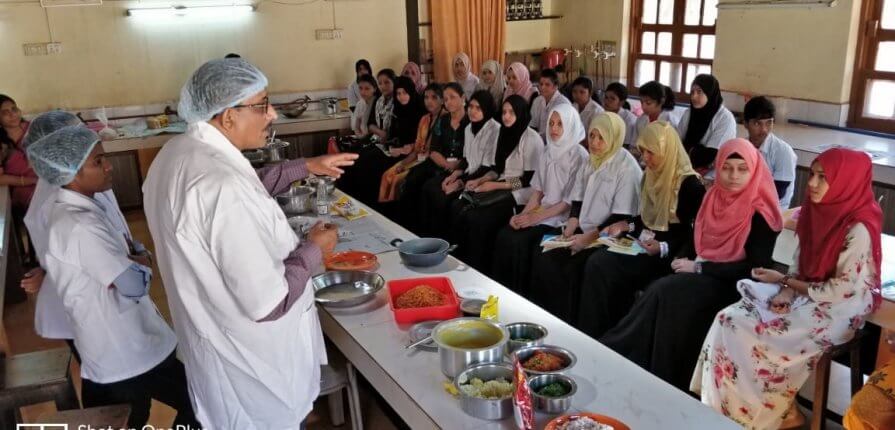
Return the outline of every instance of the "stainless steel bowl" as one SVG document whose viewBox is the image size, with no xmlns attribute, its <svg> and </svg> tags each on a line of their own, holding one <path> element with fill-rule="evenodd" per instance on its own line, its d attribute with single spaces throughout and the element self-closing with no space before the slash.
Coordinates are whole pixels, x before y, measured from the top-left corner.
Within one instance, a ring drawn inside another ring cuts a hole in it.
<svg viewBox="0 0 895 430">
<path fill-rule="evenodd" d="M 442 322 L 433 329 L 432 334 L 433 340 L 438 347 L 442 372 L 449 378 L 454 378 L 467 368 L 475 364 L 492 363 L 499 363 L 503 361 L 509 335 L 505 329 L 497 323 L 479 318 L 463 317 Z"/>
<path fill-rule="evenodd" d="M 284 161 L 286 160 L 285 150 L 291 143 L 277 139 L 272 142 L 269 142 L 266 146 L 262 148 L 266 155 L 266 161 L 269 163 L 274 163 Z"/>
<path fill-rule="evenodd" d="M 528 384 L 531 389 L 532 398 L 535 408 L 550 414 L 558 414 L 564 412 L 570 408 L 572 404 L 572 399 L 577 391 L 577 385 L 571 377 L 560 374 L 546 374 L 544 375 L 539 375 L 528 378 Z M 541 388 L 554 383 L 558 383 L 564 386 L 568 392 L 565 396 L 555 397 L 544 396 L 537 393 Z"/>
<path fill-rule="evenodd" d="M 311 187 L 293 187 L 290 190 L 276 196 L 277 201 L 284 211 L 288 213 L 298 214 L 310 211 L 314 206 L 312 202 L 311 197 L 314 191 Z"/>
<path fill-rule="evenodd" d="M 513 398 L 512 394 L 504 398 L 498 399 L 483 399 L 466 395 L 460 387 L 475 377 L 485 382 L 500 378 L 507 379 L 511 384 L 514 380 L 513 369 L 509 364 L 502 363 L 500 364 L 483 364 L 470 367 L 461 372 L 454 381 L 455 386 L 460 392 L 461 409 L 468 414 L 477 418 L 491 420 L 500 420 L 513 415 Z"/>
<path fill-rule="evenodd" d="M 566 365 L 564 368 L 554 371 L 544 372 L 526 369 L 525 370 L 527 374 L 532 375 L 557 374 L 562 374 L 573 368 L 577 361 L 576 356 L 569 350 L 553 345 L 540 345 L 519 349 L 514 353 L 521 363 L 523 363 L 534 355 L 535 352 L 542 351 L 562 357 Z"/>
<path fill-rule="evenodd" d="M 517 350 L 533 346 L 543 345 L 548 333 L 546 328 L 538 324 L 526 322 L 519 322 L 506 325 L 510 338 L 508 345 L 508 353 L 511 354 Z M 525 341 L 515 340 L 517 339 L 529 339 Z"/>
<path fill-rule="evenodd" d="M 281 111 L 286 117 L 294 119 L 300 117 L 307 109 L 307 105 L 301 105 L 299 106 L 295 106 L 286 108 Z"/>
<path fill-rule="evenodd" d="M 324 181 L 326 188 L 326 195 L 331 196 L 335 190 L 335 179 L 331 177 L 327 176 L 317 176 L 313 177 L 309 177 L 305 182 L 310 186 L 316 190 L 319 181 Z"/>
<path fill-rule="evenodd" d="M 362 271 L 329 271 L 311 278 L 315 291 L 315 300 L 322 305 L 333 307 L 348 307 L 358 305 L 372 300 L 385 284 L 383 277 L 377 273 Z"/>
</svg>

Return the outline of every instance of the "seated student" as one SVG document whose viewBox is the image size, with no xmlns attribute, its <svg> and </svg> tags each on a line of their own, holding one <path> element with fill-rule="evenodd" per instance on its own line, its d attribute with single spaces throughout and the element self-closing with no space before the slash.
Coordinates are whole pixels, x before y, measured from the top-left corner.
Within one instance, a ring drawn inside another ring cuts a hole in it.
<svg viewBox="0 0 895 430">
<path fill-rule="evenodd" d="M 740 283 L 742 299 L 719 312 L 704 342 L 690 388 L 701 396 L 702 402 L 747 428 L 766 429 L 790 428 L 800 420 L 794 397 L 812 373 L 814 363 L 827 348 L 849 341 L 863 324 L 867 315 L 877 309 L 881 300 L 880 285 L 882 212 L 872 192 L 872 162 L 863 152 L 837 148 L 825 151 L 812 162 L 806 200 L 802 206 L 797 229 L 799 248 L 787 275 L 766 268 L 753 268 L 752 277 L 760 283 Z"/>
<path fill-rule="evenodd" d="M 717 180 L 707 193 L 697 216 L 694 231 L 694 246 L 683 249 L 670 264 L 675 273 L 652 282 L 624 319 L 601 338 L 600 342 L 662 379 L 683 391 L 687 391 L 703 341 L 718 311 L 739 299 L 736 282 L 749 276 L 752 267 L 768 267 L 773 264 L 772 256 L 777 236 L 782 227 L 782 218 L 770 173 L 761 160 L 761 156 L 747 140 L 734 139 L 724 143 L 717 155 Z"/>
<path fill-rule="evenodd" d="M 506 84 L 504 79 L 502 67 L 499 62 L 492 60 L 487 60 L 482 64 L 481 73 L 481 81 L 476 87 L 476 91 L 483 90 L 489 91 L 495 101 L 495 109 L 499 110 L 498 104 L 502 103 L 504 94 L 506 89 Z"/>
<path fill-rule="evenodd" d="M 684 113 L 678 125 L 678 132 L 694 167 L 699 172 L 704 173 L 711 170 L 713 161 L 721 144 L 736 137 L 736 121 L 732 113 L 724 106 L 719 83 L 715 77 L 709 74 L 697 75 L 691 85 L 690 95 L 691 105 Z"/>
<path fill-rule="evenodd" d="M 410 78 L 414 83 L 416 92 L 420 94 L 424 92 L 426 85 L 423 84 L 421 68 L 417 63 L 411 61 L 411 62 L 406 63 L 402 69 L 401 75 Z"/>
<path fill-rule="evenodd" d="M 523 63 L 515 62 L 510 64 L 505 73 L 506 79 L 506 88 L 503 97 L 504 100 L 513 95 L 520 95 L 531 106 L 538 94 L 537 90 L 531 82 L 529 69 Z"/>
<path fill-rule="evenodd" d="M 661 120 L 669 123 L 673 128 L 677 128 L 680 117 L 680 114 L 675 112 L 675 98 L 673 90 L 669 87 L 662 84 L 657 81 L 650 81 L 639 88 L 640 101 L 643 114 L 639 116 L 635 124 L 634 131 L 632 138 L 636 150 L 636 143 L 639 136 L 647 125 L 653 122 Z"/>
<path fill-rule="evenodd" d="M 372 69 L 370 63 L 364 59 L 360 59 L 355 64 L 355 71 L 356 75 L 354 80 L 348 85 L 347 95 L 349 107 L 353 112 L 358 102 L 362 98 L 358 84 L 358 78 L 364 75 L 372 75 Z"/>
<path fill-rule="evenodd" d="M 758 96 L 750 99 L 745 105 L 743 114 L 745 127 L 748 133 L 748 138 L 761 153 L 771 171 L 779 198 L 780 209 L 789 209 L 794 191 L 794 181 L 796 177 L 797 156 L 790 145 L 776 136 L 772 131 L 774 123 L 775 107 L 769 99 L 763 96 Z"/>
<path fill-rule="evenodd" d="M 493 158 L 484 162 L 488 172 L 479 178 L 466 181 L 465 188 L 467 194 L 474 202 L 458 198 L 451 206 L 452 237 L 458 246 L 455 255 L 469 265 L 484 273 L 490 272 L 491 266 L 492 246 L 500 229 L 507 224 L 515 209 L 524 205 L 532 191 L 530 185 L 544 148 L 539 134 L 528 126 L 529 104 L 522 96 L 512 95 L 503 102 L 501 125 Z"/>
<path fill-rule="evenodd" d="M 416 85 L 409 77 L 401 76 L 396 79 L 395 88 L 395 99 L 389 133 L 389 140 L 385 143 L 392 157 L 405 156 L 413 150 L 420 120 L 426 113 L 422 95 L 416 91 Z"/>
<path fill-rule="evenodd" d="M 99 136 L 81 124 L 63 127 L 28 146 L 28 154 L 39 177 L 59 189 L 48 215 L 48 241 L 43 263 L 72 323 L 74 342 L 81 358 L 82 400 L 84 408 L 123 403 L 131 406 L 128 427 L 139 428 L 147 423 L 152 398 L 162 401 L 178 411 L 174 424 L 198 427 L 189 397 L 184 367 L 175 354 L 176 336 L 161 316 L 148 294 L 152 272 L 149 253 L 137 253 L 133 245 L 106 214 L 107 209 L 97 203 L 94 196 L 112 188 L 112 166 L 105 158 Z"/>
<path fill-rule="evenodd" d="M 467 115 L 469 122 L 464 132 L 462 155 L 457 165 L 446 177 L 435 176 L 425 183 L 421 194 L 420 207 L 423 214 L 421 218 L 424 234 L 426 236 L 450 239 L 450 205 L 459 195 L 464 188 L 466 181 L 479 178 L 488 171 L 483 162 L 494 158 L 500 125 L 494 118 L 495 113 L 493 99 L 488 91 L 480 90 L 472 95 L 467 106 Z"/>
<path fill-rule="evenodd" d="M 459 167 L 464 148 L 465 130 L 469 122 L 466 112 L 463 88 L 454 81 L 444 85 L 443 94 L 445 112 L 432 127 L 429 151 L 429 157 L 424 161 L 410 170 L 406 178 L 400 203 L 401 225 L 420 236 L 425 236 L 423 230 L 427 228 L 423 218 L 427 212 L 423 206 L 422 199 L 423 190 L 426 183 L 434 178 L 438 178 L 439 183 L 452 172 Z"/>
<path fill-rule="evenodd" d="M 469 56 L 465 53 L 461 52 L 456 54 L 452 62 L 455 81 L 457 83 L 462 87 L 466 98 L 469 99 L 476 89 L 480 82 L 480 80 L 476 75 L 472 73 L 472 68 Z"/>
<path fill-rule="evenodd" d="M 586 260 L 581 286 L 578 319 L 574 325 L 592 337 L 597 338 L 616 325 L 632 306 L 637 291 L 643 289 L 652 281 L 670 273 L 672 260 L 686 244 L 693 240 L 693 224 L 706 190 L 698 175 L 693 169 L 673 126 L 666 121 L 656 121 L 646 127 L 638 139 L 637 144 L 646 165 L 641 191 L 640 214 L 632 223 L 622 221 L 609 225 L 600 232 L 612 237 L 632 237 L 637 239 L 644 252 L 634 255 L 611 252 L 604 248 L 596 251 Z"/>
<path fill-rule="evenodd" d="M 843 418 L 843 425 L 846 430 L 883 430 L 895 428 L 895 359 L 873 373 L 867 380 L 865 385 L 854 396 Z M 886 331 L 886 342 L 891 352 L 895 352 L 895 331 Z"/>
<path fill-rule="evenodd" d="M 510 219 L 509 224 L 499 232 L 494 250 L 492 278 L 526 297 L 530 296 L 529 286 L 532 255 L 540 250 L 538 246 L 545 234 L 561 232 L 561 226 L 568 218 L 572 200 L 572 191 L 581 170 L 587 164 L 588 152 L 579 144 L 585 137 L 585 131 L 577 111 L 570 103 L 561 103 L 549 111 L 548 134 L 547 146 L 531 183 L 533 192 L 524 209 Z"/>
<path fill-rule="evenodd" d="M 351 128 L 355 136 L 360 137 L 365 137 L 369 135 L 369 126 L 374 108 L 376 99 L 380 96 L 376 79 L 367 73 L 357 78 L 357 84 L 359 92 L 359 98 L 354 106 L 350 120 Z"/>
<path fill-rule="evenodd" d="M 369 129 L 372 134 L 378 137 L 380 142 L 384 143 L 390 138 L 389 133 L 391 129 L 391 122 L 393 118 L 394 102 L 394 91 L 397 78 L 395 72 L 391 69 L 383 69 L 378 72 L 376 77 L 379 87 L 380 93 L 375 102 L 369 125 Z"/>
<path fill-rule="evenodd" d="M 616 113 L 621 117 L 627 126 L 624 145 L 625 149 L 630 149 L 634 144 L 636 136 L 635 125 L 636 127 L 637 117 L 634 113 L 630 111 L 630 106 L 627 101 L 628 95 L 628 90 L 624 85 L 618 82 L 613 82 L 607 86 L 604 92 L 603 103 L 603 108 L 607 111 Z"/>
<path fill-rule="evenodd" d="M 590 124 L 588 136 L 589 164 L 582 168 L 572 192 L 572 206 L 570 217 L 563 230 L 563 238 L 572 241 L 572 245 L 568 248 L 549 251 L 535 255 L 532 268 L 532 291 L 533 301 L 564 321 L 576 321 L 578 312 L 577 303 L 584 263 L 595 249 L 587 247 L 598 239 L 600 231 L 607 226 L 618 221 L 631 221 L 639 213 L 640 187 L 643 174 L 639 164 L 630 153 L 622 148 L 626 130 L 625 122 L 616 113 L 606 112 L 597 115 Z"/>
<path fill-rule="evenodd" d="M 571 94 L 573 103 L 580 115 L 581 122 L 585 127 L 589 127 L 594 117 L 598 114 L 604 112 L 604 109 L 592 98 L 593 94 L 593 83 L 589 78 L 582 76 L 575 79 L 571 85 Z"/>
<path fill-rule="evenodd" d="M 552 69 L 544 69 L 541 73 L 538 86 L 540 94 L 534 101 L 531 108 L 531 117 L 530 126 L 538 131 L 545 143 L 548 132 L 548 114 L 557 106 L 564 104 L 570 104 L 570 101 L 558 91 L 558 74 Z"/>
<path fill-rule="evenodd" d="M 410 153 L 383 174 L 380 185 L 379 203 L 384 203 L 393 201 L 398 198 L 398 193 L 409 171 L 427 159 L 432 135 L 431 131 L 439 117 L 444 113 L 442 95 L 442 86 L 436 83 L 432 83 L 427 86 L 424 97 L 424 103 L 427 113 L 421 118 L 417 127 L 415 142 Z"/>
</svg>

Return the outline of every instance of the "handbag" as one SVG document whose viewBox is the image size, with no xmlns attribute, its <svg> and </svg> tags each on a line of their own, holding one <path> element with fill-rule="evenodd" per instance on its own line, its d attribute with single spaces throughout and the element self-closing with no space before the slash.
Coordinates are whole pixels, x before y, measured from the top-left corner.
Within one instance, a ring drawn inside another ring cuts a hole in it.
<svg viewBox="0 0 895 430">
<path fill-rule="evenodd" d="M 466 210 L 487 207 L 495 205 L 504 201 L 508 201 L 515 205 L 515 200 L 511 191 L 505 190 L 493 190 L 495 191 L 481 192 L 478 193 L 469 191 L 463 191 L 460 196 L 460 199 L 467 201 L 469 203 L 462 209 Z"/>
</svg>

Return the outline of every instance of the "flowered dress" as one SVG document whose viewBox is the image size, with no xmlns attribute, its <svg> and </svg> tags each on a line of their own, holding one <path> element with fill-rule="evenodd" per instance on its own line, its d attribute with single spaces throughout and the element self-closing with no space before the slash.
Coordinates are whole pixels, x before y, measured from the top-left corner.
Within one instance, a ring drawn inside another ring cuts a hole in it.
<svg viewBox="0 0 895 430">
<path fill-rule="evenodd" d="M 808 298 L 799 306 L 797 301 L 790 313 L 775 319 L 762 320 L 758 307 L 767 307 L 767 300 L 744 294 L 742 300 L 720 311 L 705 340 L 691 384 L 691 390 L 701 395 L 702 401 L 748 429 L 777 429 L 796 394 L 811 374 L 823 350 L 850 340 L 872 308 L 872 289 L 875 279 L 870 236 L 863 224 L 855 224 L 849 230 L 838 258 L 835 278 L 810 284 Z M 789 270 L 794 276 L 798 270 L 795 263 Z"/>
</svg>

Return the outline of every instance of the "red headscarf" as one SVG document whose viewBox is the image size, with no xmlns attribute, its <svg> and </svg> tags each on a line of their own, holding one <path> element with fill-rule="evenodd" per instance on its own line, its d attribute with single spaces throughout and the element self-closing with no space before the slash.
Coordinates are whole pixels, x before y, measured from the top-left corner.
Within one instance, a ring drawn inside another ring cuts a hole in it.
<svg viewBox="0 0 895 430">
<path fill-rule="evenodd" d="M 878 306 L 880 298 L 880 281 L 882 212 L 872 192 L 872 161 L 865 153 L 846 149 L 836 148 L 825 151 L 816 158 L 815 162 L 822 166 L 829 188 L 820 203 L 813 203 L 807 195 L 800 212 L 797 228 L 800 248 L 799 259 L 799 276 L 802 280 L 817 282 L 825 281 L 834 276 L 838 260 L 847 233 L 855 224 L 860 223 L 868 230 L 872 245 L 872 255 L 875 266 L 875 283 L 872 289 L 874 297 L 874 309 Z"/>
<path fill-rule="evenodd" d="M 707 193 L 698 212 L 694 232 L 697 255 L 711 262 L 729 262 L 743 260 L 746 256 L 745 245 L 751 230 L 751 222 L 755 212 L 760 213 L 774 232 L 782 229 L 782 216 L 778 204 L 778 198 L 771 172 L 763 161 L 760 152 L 747 140 L 739 138 L 728 141 L 721 146 L 716 158 L 715 165 L 719 172 L 725 161 L 733 154 L 737 154 L 744 160 L 752 175 L 745 187 L 738 191 L 732 191 L 724 188 L 718 180 Z"/>
</svg>

